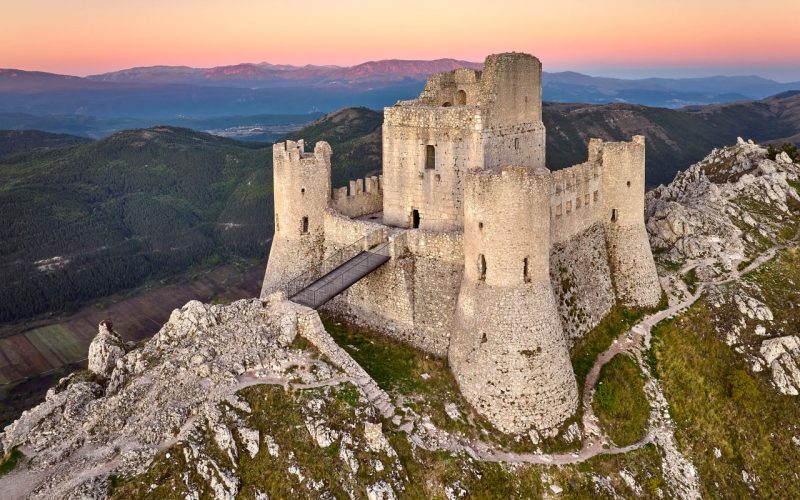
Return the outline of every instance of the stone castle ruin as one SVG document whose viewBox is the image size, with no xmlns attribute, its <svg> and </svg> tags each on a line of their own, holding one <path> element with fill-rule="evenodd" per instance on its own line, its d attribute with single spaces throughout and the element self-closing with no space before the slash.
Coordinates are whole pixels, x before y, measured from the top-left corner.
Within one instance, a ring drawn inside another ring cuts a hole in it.
<svg viewBox="0 0 800 500">
<path fill-rule="evenodd" d="M 502 431 L 512 433 L 556 428 L 576 411 L 579 393 L 569 357 L 569 347 L 599 322 L 617 302 L 627 306 L 655 306 L 662 293 L 644 226 L 644 138 L 636 135 L 631 142 L 589 141 L 587 162 L 551 173 L 545 166 L 545 129 L 541 117 L 541 61 L 528 54 L 506 53 L 487 57 L 483 70 L 460 69 L 430 77 L 420 97 L 385 108 L 383 128 L 383 175 L 351 181 L 348 187 L 331 190 L 331 146 L 321 141 L 308 153 L 302 141 L 274 144 L 275 232 L 261 296 L 282 290 L 294 301 L 326 309 L 438 356 L 446 356 L 463 394 L 474 407 Z"/>
</svg>

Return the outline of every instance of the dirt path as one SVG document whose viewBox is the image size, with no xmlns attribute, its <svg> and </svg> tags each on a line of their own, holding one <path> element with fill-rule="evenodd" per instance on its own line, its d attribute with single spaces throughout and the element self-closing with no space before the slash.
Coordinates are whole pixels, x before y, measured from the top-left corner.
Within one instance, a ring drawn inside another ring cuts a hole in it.
<svg viewBox="0 0 800 500">
<path fill-rule="evenodd" d="M 576 452 L 557 454 L 518 453 L 499 450 L 487 442 L 458 440 L 448 435 L 436 446 L 429 446 L 418 433 L 408 432 L 410 441 L 417 445 L 430 451 L 464 452 L 477 460 L 497 462 L 547 464 L 563 465 L 580 463 L 597 456 L 626 453 L 640 448 L 650 443 L 658 445 L 663 452 L 662 465 L 665 478 L 680 497 L 692 499 L 700 498 L 698 475 L 692 463 L 680 453 L 674 435 L 675 425 L 669 414 L 668 405 L 657 379 L 653 378 L 643 354 L 650 348 L 653 327 L 660 322 L 688 308 L 698 300 L 708 286 L 730 283 L 740 279 L 741 275 L 751 272 L 773 258 L 786 245 L 774 246 L 756 259 L 743 270 L 732 270 L 725 279 L 699 284 L 694 294 L 689 293 L 682 281 L 678 281 L 677 290 L 671 290 L 674 303 L 666 309 L 645 317 L 630 329 L 619 335 L 608 349 L 598 356 L 585 381 L 582 400 L 584 409 L 584 438 L 581 449 Z M 616 448 L 600 428 L 591 404 L 601 368 L 618 353 L 628 353 L 636 359 L 646 379 L 645 390 L 651 409 L 649 427 L 645 438 L 630 446 Z M 706 261 L 690 261 L 681 269 L 680 275 Z"/>
</svg>

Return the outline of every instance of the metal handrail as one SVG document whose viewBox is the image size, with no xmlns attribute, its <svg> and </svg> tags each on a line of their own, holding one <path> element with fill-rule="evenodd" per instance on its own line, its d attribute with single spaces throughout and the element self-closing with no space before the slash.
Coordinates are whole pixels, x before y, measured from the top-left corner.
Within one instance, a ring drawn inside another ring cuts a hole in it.
<svg viewBox="0 0 800 500">
<path fill-rule="evenodd" d="M 297 301 L 317 307 L 323 304 L 342 291 L 357 281 L 358 279 L 345 283 L 345 278 L 348 274 L 344 272 L 332 276 L 329 279 L 313 289 L 309 288 L 310 283 L 289 296 Z M 351 261 L 357 258 L 352 267 L 359 268 L 363 271 L 368 272 L 377 267 L 375 266 L 377 259 L 382 263 L 390 256 L 389 247 L 389 242 L 385 242 L 371 249 L 364 251 L 355 257 L 347 260 Z M 321 278 L 330 273 L 321 274 Z"/>
<path fill-rule="evenodd" d="M 300 273 L 287 281 L 286 288 L 287 297 L 291 298 L 296 295 L 306 287 L 337 268 L 345 262 L 350 260 L 364 250 L 364 243 L 374 236 L 374 232 L 360 238 L 335 252 L 321 263 L 319 269 L 308 269 Z"/>
</svg>

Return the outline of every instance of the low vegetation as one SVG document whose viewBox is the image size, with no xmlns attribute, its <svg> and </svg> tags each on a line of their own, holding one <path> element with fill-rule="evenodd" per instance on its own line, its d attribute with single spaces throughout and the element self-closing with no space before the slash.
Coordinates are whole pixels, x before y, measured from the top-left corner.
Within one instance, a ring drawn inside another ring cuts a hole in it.
<svg viewBox="0 0 800 500">
<path fill-rule="evenodd" d="M 768 382 L 768 373 L 753 373 L 742 357 L 722 340 L 714 325 L 711 306 L 702 298 L 685 313 L 657 325 L 653 331 L 654 366 L 670 407 L 670 412 L 677 425 L 676 437 L 681 448 L 698 468 L 704 496 L 714 497 L 724 490 L 726 497 L 743 498 L 753 496 L 779 498 L 796 498 L 800 496 L 797 465 L 800 461 L 800 449 L 791 439 L 800 434 L 800 402 L 797 398 L 780 394 Z"/>
<path fill-rule="evenodd" d="M 593 401 L 593 408 L 601 426 L 614 443 L 618 446 L 627 446 L 635 443 L 646 437 L 650 407 L 644 391 L 645 379 L 635 360 L 628 355 L 622 354 L 617 354 L 601 368 L 598 382 Z"/>
<path fill-rule="evenodd" d="M 598 355 L 608 349 L 616 338 L 637 323 L 645 314 L 644 310 L 626 308 L 616 304 L 607 315 L 591 330 L 583 337 L 575 342 L 570 351 L 570 356 L 580 391 L 582 391 L 586 378 L 596 360 Z"/>
<path fill-rule="evenodd" d="M 12 449 L 4 454 L 0 459 L 0 477 L 1 477 L 9 473 L 16 468 L 17 465 L 21 462 L 24 457 L 23 453 L 16 448 L 12 448 Z"/>
<path fill-rule="evenodd" d="M 468 438 L 494 443 L 506 449 L 519 452 L 529 452 L 538 449 L 548 452 L 574 451 L 580 446 L 579 442 L 566 443 L 561 437 L 546 439 L 534 446 L 528 438 L 520 439 L 501 433 L 486 419 L 476 412 L 461 395 L 458 385 L 445 359 L 429 355 L 406 344 L 370 330 L 352 325 L 337 317 L 321 314 L 326 329 L 332 336 L 373 378 L 381 388 L 401 398 L 406 406 L 419 415 L 428 415 L 435 426 L 450 432 L 459 433 Z M 580 415 L 575 415 L 562 424 L 562 431 L 574 422 L 580 422 Z M 444 408 L 448 404 L 453 405 L 458 413 L 457 419 L 450 416 Z"/>
</svg>

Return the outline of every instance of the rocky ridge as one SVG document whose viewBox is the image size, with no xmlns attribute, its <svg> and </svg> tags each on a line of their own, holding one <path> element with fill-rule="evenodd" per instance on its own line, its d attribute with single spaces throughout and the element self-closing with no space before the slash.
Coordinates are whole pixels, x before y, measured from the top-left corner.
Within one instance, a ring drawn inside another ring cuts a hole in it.
<svg viewBox="0 0 800 500">
<path fill-rule="evenodd" d="M 677 175 L 673 182 L 648 192 L 646 198 L 646 218 L 650 242 L 664 275 L 687 294 L 698 284 L 707 283 L 707 300 L 712 308 L 720 337 L 748 360 L 754 372 L 769 368 L 775 386 L 782 394 L 797 395 L 800 390 L 800 346 L 797 335 L 788 335 L 786 321 L 778 322 L 766 299 L 763 286 L 753 279 L 739 279 L 739 272 L 766 250 L 783 249 L 797 240 L 800 205 L 800 166 L 784 151 L 770 159 L 767 148 L 739 138 L 736 145 L 713 150 L 706 158 Z M 793 308 L 792 297 L 785 297 Z M 671 267 L 679 271 L 675 273 L 667 271 Z"/>
</svg>

